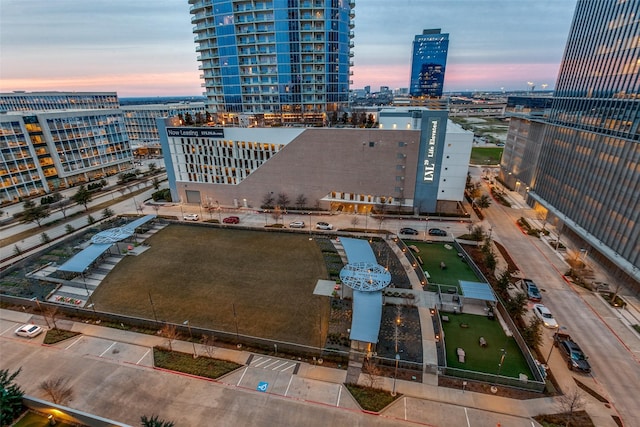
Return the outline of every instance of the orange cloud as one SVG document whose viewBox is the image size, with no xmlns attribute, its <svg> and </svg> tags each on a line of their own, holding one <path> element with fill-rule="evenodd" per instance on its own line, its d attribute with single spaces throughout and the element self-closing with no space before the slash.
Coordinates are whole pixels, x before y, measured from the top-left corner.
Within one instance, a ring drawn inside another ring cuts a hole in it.
<svg viewBox="0 0 640 427">
<path fill-rule="evenodd" d="M 120 97 L 139 96 L 202 95 L 203 89 L 200 85 L 200 81 L 198 72 L 181 72 L 179 73 L 151 74 L 142 73 L 134 74 L 100 75 L 92 76 L 68 76 L 63 78 L 41 79 L 34 79 L 30 78 L 2 79 L 0 86 L 0 92 L 8 92 L 20 90 L 37 91 L 116 91 Z"/>
</svg>

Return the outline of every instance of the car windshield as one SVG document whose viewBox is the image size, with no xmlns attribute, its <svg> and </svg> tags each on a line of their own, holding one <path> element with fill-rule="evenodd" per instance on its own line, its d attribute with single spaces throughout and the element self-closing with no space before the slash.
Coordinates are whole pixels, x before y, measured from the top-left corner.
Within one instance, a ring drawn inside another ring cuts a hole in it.
<svg viewBox="0 0 640 427">
<path fill-rule="evenodd" d="M 544 318 L 549 319 L 553 319 L 553 316 L 549 313 L 544 313 L 543 311 L 542 315 Z"/>
<path fill-rule="evenodd" d="M 28 332 L 32 332 L 38 329 L 38 326 L 35 326 L 35 325 L 27 329 Z"/>
<path fill-rule="evenodd" d="M 584 354 L 580 352 L 576 351 L 573 351 L 571 354 L 571 358 L 574 360 L 585 360 Z"/>
</svg>

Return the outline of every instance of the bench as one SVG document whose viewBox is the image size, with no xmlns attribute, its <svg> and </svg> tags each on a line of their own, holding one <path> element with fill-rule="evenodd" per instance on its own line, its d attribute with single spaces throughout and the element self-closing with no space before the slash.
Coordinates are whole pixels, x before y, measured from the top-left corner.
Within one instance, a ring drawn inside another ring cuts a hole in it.
<svg viewBox="0 0 640 427">
<path fill-rule="evenodd" d="M 487 343 L 484 337 L 480 337 L 479 339 L 479 343 L 480 347 L 486 347 L 487 345 Z"/>
<path fill-rule="evenodd" d="M 464 350 L 461 348 L 457 348 L 456 352 L 457 352 L 459 362 L 464 363 L 466 354 Z"/>
</svg>

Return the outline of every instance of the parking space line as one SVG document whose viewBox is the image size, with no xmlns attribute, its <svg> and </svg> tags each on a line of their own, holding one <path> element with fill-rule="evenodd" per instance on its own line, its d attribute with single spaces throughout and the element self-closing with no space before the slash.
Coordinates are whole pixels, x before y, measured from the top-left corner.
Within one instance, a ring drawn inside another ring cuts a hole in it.
<svg viewBox="0 0 640 427">
<path fill-rule="evenodd" d="M 281 368 L 281 367 L 286 365 L 290 363 L 286 361 L 277 366 L 271 369 L 274 370 Z"/>
<path fill-rule="evenodd" d="M 83 338 L 83 336 L 80 336 L 78 339 L 73 342 L 68 346 L 64 349 L 67 350 L 69 349 Z"/>
<path fill-rule="evenodd" d="M 291 376 L 286 389 L 284 395 L 285 396 L 287 396 L 289 389 L 291 385 L 293 379 L 293 375 Z"/>
<path fill-rule="evenodd" d="M 342 390 L 342 385 L 339 385 L 339 390 L 337 399 L 336 403 L 336 407 L 338 407 L 340 402 Z"/>
<path fill-rule="evenodd" d="M 272 359 L 268 358 L 266 359 L 265 359 L 261 362 L 253 364 L 253 366 L 258 367 L 264 364 L 269 362 Z M 258 361 L 264 358 L 262 358 L 262 357 L 255 359 Z"/>
<path fill-rule="evenodd" d="M 297 363 L 294 363 L 292 364 L 288 367 L 282 370 L 281 372 L 284 372 L 288 370 L 297 366 Z"/>
<path fill-rule="evenodd" d="M 464 407 L 465 415 L 467 423 L 467 426 L 469 427 L 471 426 L 470 421 L 468 415 L 467 409 L 468 408 Z"/>
<path fill-rule="evenodd" d="M 101 353 L 99 357 L 103 357 L 103 355 L 109 351 L 117 342 L 114 341 L 106 350 Z"/>
<path fill-rule="evenodd" d="M 144 354 L 136 363 L 136 365 L 140 364 L 140 363 L 147 355 L 148 353 L 149 355 L 150 349 L 147 349 L 147 350 Z"/>
<path fill-rule="evenodd" d="M 5 330 L 0 333 L 0 335 L 4 335 L 4 333 L 5 333 L 19 325 L 19 323 L 15 323 L 14 325 L 9 327 Z"/>
<path fill-rule="evenodd" d="M 265 366 L 264 365 L 264 369 L 266 369 L 280 362 L 279 360 L 276 360 L 271 363 Z"/>
<path fill-rule="evenodd" d="M 247 371 L 249 366 L 246 366 L 238 382 L 237 382 L 236 386 L 240 386 L 240 384 L 243 378 Z"/>
</svg>

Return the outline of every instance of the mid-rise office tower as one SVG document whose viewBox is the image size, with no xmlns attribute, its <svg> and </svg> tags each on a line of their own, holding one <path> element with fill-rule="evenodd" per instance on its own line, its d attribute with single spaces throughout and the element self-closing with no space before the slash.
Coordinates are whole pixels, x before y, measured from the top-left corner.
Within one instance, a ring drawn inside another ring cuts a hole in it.
<svg viewBox="0 0 640 427">
<path fill-rule="evenodd" d="M 542 120 L 544 127 L 537 140 L 530 136 L 530 144 L 538 147 L 529 159 L 536 162 L 528 186 L 530 203 L 548 210 L 563 234 L 573 240 L 576 248 L 587 250 L 590 258 L 596 258 L 616 273 L 621 281 L 640 291 L 640 34 L 638 15 L 640 0 L 614 1 L 578 0 L 550 109 Z"/>
<path fill-rule="evenodd" d="M 416 35 L 413 44 L 413 49 L 410 88 L 410 95 L 414 97 L 442 97 L 449 40 L 449 34 L 445 33 L 441 33 L 441 29 L 425 29 L 421 35 Z"/>
<path fill-rule="evenodd" d="M 189 0 L 197 50 L 206 92 L 208 111 L 217 114 L 219 121 L 238 120 L 238 115 L 254 116 L 257 122 L 293 122 L 322 123 L 328 111 L 335 111 L 348 102 L 348 95 L 351 58 L 354 0 Z"/>
</svg>

